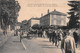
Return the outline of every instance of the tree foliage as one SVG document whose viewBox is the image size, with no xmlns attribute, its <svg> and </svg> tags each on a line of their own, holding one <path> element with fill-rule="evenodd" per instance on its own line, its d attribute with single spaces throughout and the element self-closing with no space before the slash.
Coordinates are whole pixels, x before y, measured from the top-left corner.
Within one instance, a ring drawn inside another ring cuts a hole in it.
<svg viewBox="0 0 80 53">
<path fill-rule="evenodd" d="M 11 0 L 0 0 L 0 18 L 1 28 L 4 30 L 6 30 L 9 25 L 14 26 L 17 21 L 18 13 L 20 10 L 20 6 L 18 2 L 19 1 Z"/>
<path fill-rule="evenodd" d="M 32 27 L 32 29 L 40 29 L 40 25 L 38 24 L 34 24 Z"/>
<path fill-rule="evenodd" d="M 68 5 L 72 7 L 69 11 L 71 11 L 67 13 L 71 16 L 67 17 L 69 18 L 69 20 L 68 26 L 71 28 L 78 26 L 79 21 L 78 23 L 79 17 L 79 1 L 69 1 Z"/>
<path fill-rule="evenodd" d="M 27 20 L 23 20 L 22 23 L 23 24 L 27 24 Z"/>
</svg>

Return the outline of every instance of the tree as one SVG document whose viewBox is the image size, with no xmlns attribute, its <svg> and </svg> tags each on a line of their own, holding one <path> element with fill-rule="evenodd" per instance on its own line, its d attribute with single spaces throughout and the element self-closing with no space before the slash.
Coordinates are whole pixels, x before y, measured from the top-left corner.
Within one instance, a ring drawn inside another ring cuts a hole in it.
<svg viewBox="0 0 80 53">
<path fill-rule="evenodd" d="M 23 24 L 27 24 L 27 20 L 23 20 L 22 23 Z"/>
<path fill-rule="evenodd" d="M 27 28 L 27 20 L 23 20 L 21 23 L 21 24 L 20 28 L 24 29 L 26 32 Z"/>
<path fill-rule="evenodd" d="M 71 16 L 67 18 L 69 18 L 69 21 L 68 26 L 71 28 L 77 27 L 79 24 L 79 20 L 78 22 L 79 18 L 79 11 L 78 13 L 79 9 L 79 3 L 80 1 L 69 1 L 68 5 L 72 7 L 69 11 L 71 11 L 67 13 Z"/>
<path fill-rule="evenodd" d="M 18 2 L 14 0 L 0 0 L 0 19 L 1 27 L 3 30 L 7 30 L 7 29 L 9 25 L 13 27 L 14 25 L 15 27 L 15 23 L 17 22 L 18 13 L 20 9 L 20 6 Z"/>
<path fill-rule="evenodd" d="M 32 27 L 32 29 L 39 29 L 40 27 L 40 25 L 38 24 L 34 24 Z"/>
</svg>

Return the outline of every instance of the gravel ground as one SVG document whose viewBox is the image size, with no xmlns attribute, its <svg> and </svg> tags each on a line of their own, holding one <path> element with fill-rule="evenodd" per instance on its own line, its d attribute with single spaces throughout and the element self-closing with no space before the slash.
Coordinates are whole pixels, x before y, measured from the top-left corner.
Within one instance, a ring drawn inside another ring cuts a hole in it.
<svg viewBox="0 0 80 53">
<path fill-rule="evenodd" d="M 19 37 L 13 36 L 11 36 L 11 38 L 7 40 L 7 41 L 0 49 L 0 53 L 26 53 L 26 52 L 23 47 L 18 38 Z"/>
<path fill-rule="evenodd" d="M 0 48 L 0 53 L 61 53 L 61 49 L 56 47 L 50 42 L 49 42 L 47 38 L 35 38 L 30 40 L 28 39 L 22 39 L 22 42 L 20 42 L 20 40 L 19 36 L 12 36 L 6 41 L 8 42 L 4 42 L 6 43 L 1 47 Z M 77 53 L 80 53 L 80 50 L 77 50 Z M 23 41 L 23 45 L 22 43 Z M 25 48 L 26 48 L 26 49 L 25 50 Z"/>
<path fill-rule="evenodd" d="M 29 51 L 29 53 L 45 53 L 43 49 L 35 42 L 33 40 L 29 40 L 25 39 L 23 41 L 27 49 L 25 49 Z"/>
<path fill-rule="evenodd" d="M 7 35 L 3 35 L 3 34 L 4 33 L 0 32 L 0 48 L 4 43 L 5 45 L 5 43 L 7 40 L 13 33 L 8 33 Z"/>
</svg>

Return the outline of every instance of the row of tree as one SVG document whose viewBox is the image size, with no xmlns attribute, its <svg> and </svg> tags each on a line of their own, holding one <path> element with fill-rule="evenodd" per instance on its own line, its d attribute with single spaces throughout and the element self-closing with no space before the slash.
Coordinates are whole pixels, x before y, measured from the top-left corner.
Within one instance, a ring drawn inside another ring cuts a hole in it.
<svg viewBox="0 0 80 53">
<path fill-rule="evenodd" d="M 21 7 L 20 6 L 18 2 L 19 1 L 11 0 L 0 0 L 0 21 L 1 29 L 6 30 L 7 30 L 8 26 L 11 25 L 9 26 L 14 27 L 16 22 L 17 22 L 18 12 L 19 12 Z"/>
</svg>

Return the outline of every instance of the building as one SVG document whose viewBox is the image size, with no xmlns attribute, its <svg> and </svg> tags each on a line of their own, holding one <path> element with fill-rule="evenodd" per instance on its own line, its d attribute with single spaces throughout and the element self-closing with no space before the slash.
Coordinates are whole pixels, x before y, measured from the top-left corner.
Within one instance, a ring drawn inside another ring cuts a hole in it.
<svg viewBox="0 0 80 53">
<path fill-rule="evenodd" d="M 67 25 L 66 22 L 66 16 L 67 18 L 66 14 L 65 14 L 61 12 L 59 12 L 55 10 L 51 12 L 49 12 L 49 9 L 47 14 L 43 16 L 43 14 L 41 14 L 40 23 L 41 26 L 48 26 L 55 25 L 62 26 L 66 26 Z"/>
<path fill-rule="evenodd" d="M 27 23 L 29 27 L 31 27 L 35 24 L 39 24 L 40 26 L 40 19 L 38 18 L 30 18 L 32 19 L 28 20 L 28 23 Z"/>
<path fill-rule="evenodd" d="M 18 21 L 15 25 L 15 30 L 20 29 L 21 23 L 19 22 Z"/>
<path fill-rule="evenodd" d="M 36 24 L 39 24 L 40 26 L 40 18 L 32 18 L 28 20 L 27 25 L 27 32 L 30 28 L 31 27 Z"/>
</svg>

